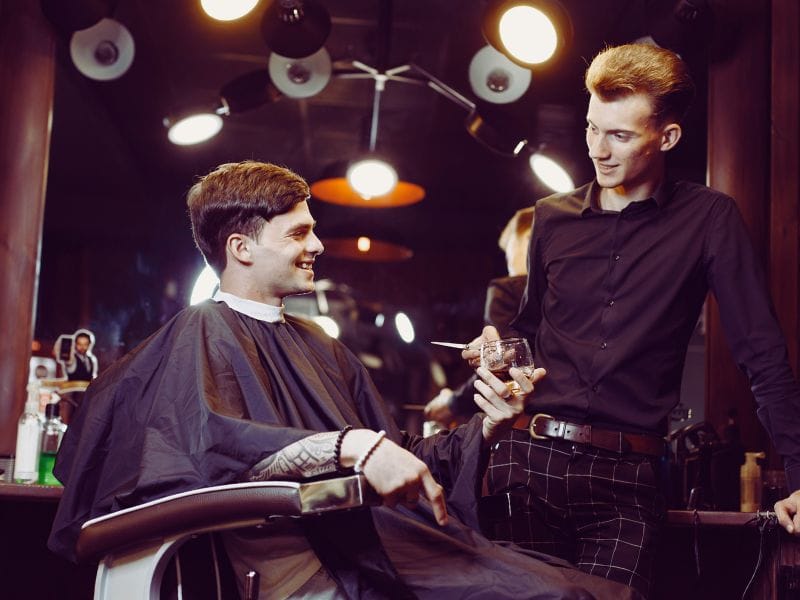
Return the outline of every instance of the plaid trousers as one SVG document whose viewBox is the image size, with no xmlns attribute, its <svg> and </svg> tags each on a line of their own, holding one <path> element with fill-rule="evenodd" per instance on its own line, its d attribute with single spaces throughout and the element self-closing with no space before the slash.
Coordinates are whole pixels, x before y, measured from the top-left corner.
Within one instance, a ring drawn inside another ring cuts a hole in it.
<svg viewBox="0 0 800 600">
<path fill-rule="evenodd" d="M 509 437 L 494 446 L 487 474 L 487 484 L 490 495 L 509 493 L 518 499 L 521 509 L 512 511 L 512 516 L 494 523 L 494 532 L 486 532 L 494 539 L 514 542 L 519 546 L 567 559 L 583 571 L 627 584 L 647 597 L 654 560 L 657 537 L 666 514 L 666 502 L 657 479 L 658 459 L 637 454 L 622 454 L 561 440 L 533 439 L 527 431 L 514 429 Z"/>
</svg>

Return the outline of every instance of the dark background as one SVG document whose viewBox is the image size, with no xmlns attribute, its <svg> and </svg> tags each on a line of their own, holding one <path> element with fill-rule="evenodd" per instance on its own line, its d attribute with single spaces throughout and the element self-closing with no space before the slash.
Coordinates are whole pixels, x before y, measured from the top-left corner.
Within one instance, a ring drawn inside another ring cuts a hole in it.
<svg viewBox="0 0 800 600">
<path fill-rule="evenodd" d="M 283 98 L 245 113 L 229 116 L 220 135 L 198 146 L 180 147 L 168 143 L 163 118 L 191 105 L 215 103 L 221 87 L 235 77 L 267 65 L 269 51 L 258 28 L 267 0 L 242 20 L 226 23 L 213 21 L 202 12 L 198 1 L 119 0 L 112 16 L 130 29 L 137 51 L 131 69 L 117 81 L 99 82 L 83 77 L 70 62 L 67 34 L 58 41 L 55 103 L 35 336 L 46 355 L 56 336 L 86 326 L 96 333 L 101 368 L 131 349 L 186 303 L 203 262 L 192 242 L 184 197 L 193 180 L 221 163 L 251 158 L 287 165 L 312 182 L 326 175 L 334 164 L 366 150 L 372 106 L 373 81 L 334 78 L 320 94 L 308 99 Z M 365 320 L 380 312 L 406 311 L 414 323 L 418 339 L 407 348 L 388 331 L 383 338 L 402 364 L 426 363 L 432 351 L 454 383 L 458 383 L 458 353 L 429 349 L 431 339 L 466 341 L 479 332 L 487 280 L 505 274 L 505 263 L 495 239 L 512 213 L 549 193 L 529 170 L 526 151 L 516 158 L 497 155 L 470 136 L 464 126 L 467 111 L 426 87 L 389 82 L 382 100 L 377 149 L 393 161 L 402 179 L 422 185 L 428 192 L 421 204 L 391 209 L 346 208 L 314 200 L 311 204 L 321 238 L 366 236 L 404 245 L 415 253 L 409 261 L 372 264 L 324 255 L 317 263 L 317 276 L 348 287 Z M 384 55 L 386 68 L 414 62 L 477 103 L 480 114 L 496 128 L 528 139 L 530 149 L 544 143 L 562 159 L 577 185 L 593 176 L 583 141 L 585 103 L 582 75 L 592 56 L 605 45 L 628 42 L 648 33 L 675 2 L 668 0 L 563 0 L 574 27 L 570 43 L 556 60 L 534 69 L 531 88 L 515 103 L 497 106 L 477 100 L 468 83 L 469 60 L 485 43 L 480 30 L 485 2 L 456 0 L 321 0 L 332 16 L 332 30 L 326 46 L 336 67 L 356 59 L 373 66 Z M 700 95 L 686 125 L 684 140 L 671 158 L 675 173 L 702 182 L 705 174 L 704 51 L 690 51 L 684 55 L 700 83 Z M 428 391 L 423 380 L 403 402 L 425 402 Z M 379 8 L 392 19 L 379 22 Z"/>
</svg>

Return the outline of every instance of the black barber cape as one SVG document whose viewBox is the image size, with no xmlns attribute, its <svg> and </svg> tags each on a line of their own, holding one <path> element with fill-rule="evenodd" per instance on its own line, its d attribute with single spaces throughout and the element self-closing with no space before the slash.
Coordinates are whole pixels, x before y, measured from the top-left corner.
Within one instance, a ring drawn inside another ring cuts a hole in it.
<svg viewBox="0 0 800 600">
<path fill-rule="evenodd" d="M 451 523 L 443 529 L 436 524 L 429 505 L 423 500 L 416 510 L 379 508 L 316 519 L 308 538 L 321 560 L 351 598 L 395 597 L 580 598 L 625 598 L 625 588 L 582 573 L 542 554 L 547 563 L 491 543 L 476 533 L 475 505 L 482 469 L 480 417 L 450 433 L 424 438 L 403 436 L 391 418 L 363 366 L 343 345 L 324 334 L 316 325 L 287 315 L 285 322 L 266 323 L 231 310 L 226 304 L 211 301 L 187 308 L 92 383 L 65 436 L 56 463 L 55 474 L 65 485 L 48 544 L 53 551 L 74 560 L 76 538 L 85 520 L 175 493 L 238 481 L 256 463 L 289 444 L 320 431 L 337 431 L 347 424 L 386 431 L 388 438 L 408 448 L 426 463 L 447 492 Z M 395 567 L 404 574 L 401 584 Z"/>
</svg>

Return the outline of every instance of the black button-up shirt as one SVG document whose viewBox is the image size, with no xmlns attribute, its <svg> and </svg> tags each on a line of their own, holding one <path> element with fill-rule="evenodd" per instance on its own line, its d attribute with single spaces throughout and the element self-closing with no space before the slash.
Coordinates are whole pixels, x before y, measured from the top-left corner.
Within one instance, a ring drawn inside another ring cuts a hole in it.
<svg viewBox="0 0 800 600">
<path fill-rule="evenodd" d="M 761 269 L 733 199 L 698 183 L 679 182 L 662 185 L 652 199 L 632 203 L 620 212 L 602 210 L 599 205 L 599 188 L 593 182 L 569 194 L 556 194 L 538 202 L 529 255 L 529 279 L 519 316 L 512 326 L 534 340 L 536 365 L 547 368 L 548 376 L 537 385 L 532 404 L 533 410 L 619 430 L 665 434 L 668 414 L 678 402 L 682 371 L 688 344 L 709 288 L 718 300 L 724 333 L 737 363 L 748 375 L 758 406 L 758 415 L 784 459 L 791 489 L 800 489 L 800 392 L 788 362 L 785 342 L 773 311 Z"/>
</svg>

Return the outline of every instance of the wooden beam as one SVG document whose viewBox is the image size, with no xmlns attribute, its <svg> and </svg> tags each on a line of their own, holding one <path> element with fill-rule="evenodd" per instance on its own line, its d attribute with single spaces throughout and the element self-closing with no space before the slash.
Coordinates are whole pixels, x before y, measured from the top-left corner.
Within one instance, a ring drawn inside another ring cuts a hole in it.
<svg viewBox="0 0 800 600">
<path fill-rule="evenodd" d="M 4 351 L 0 362 L 0 454 L 11 455 L 15 450 L 16 424 L 24 404 L 34 323 L 52 112 L 54 80 L 54 36 L 37 3 L 29 0 L 3 0 L 0 4 L 0 100 L 0 279 L 0 328 Z"/>
</svg>

